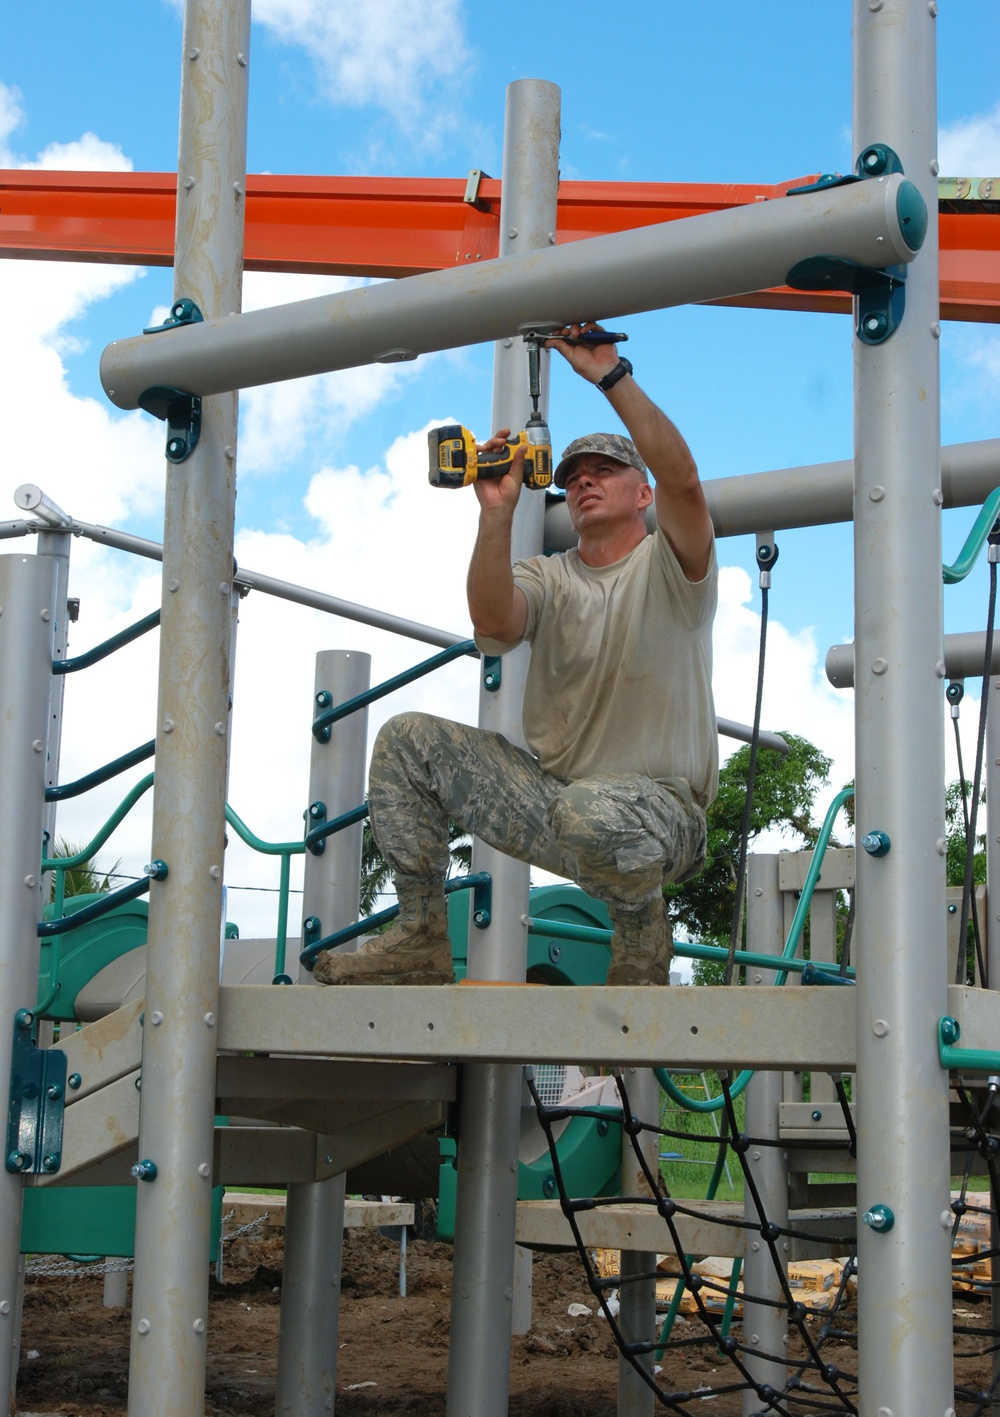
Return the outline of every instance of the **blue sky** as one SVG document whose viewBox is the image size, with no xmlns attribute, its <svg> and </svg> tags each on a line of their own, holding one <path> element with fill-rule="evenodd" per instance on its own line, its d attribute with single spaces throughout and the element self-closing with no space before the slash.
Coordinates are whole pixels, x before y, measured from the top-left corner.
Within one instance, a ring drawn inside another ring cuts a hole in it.
<svg viewBox="0 0 1000 1417">
<path fill-rule="evenodd" d="M 561 173 L 570 180 L 768 183 L 851 166 L 850 7 L 845 0 L 819 0 L 793 9 L 774 0 L 609 5 L 586 0 L 471 5 L 460 0 L 258 0 L 251 44 L 249 171 L 464 177 L 471 166 L 500 173 L 505 87 L 516 78 L 548 78 L 562 87 Z M 406 367 L 358 371 L 246 395 L 241 436 L 238 557 L 247 566 L 456 630 L 467 628 L 460 587 L 474 525 L 473 498 L 432 493 L 423 479 L 423 429 L 453 417 L 486 434 L 493 351 L 480 347 L 426 358 Z M 109 339 L 137 332 L 171 297 L 171 272 L 0 261 L 7 317 L 0 338 L 7 395 L 19 413 L 0 475 L 0 520 L 14 517 L 13 487 L 34 480 L 76 517 L 160 539 L 163 434 L 142 414 L 122 416 L 105 401 L 97 377 L 98 354 Z M 690 308 L 625 321 L 638 378 L 682 428 L 707 479 L 851 456 L 851 330 L 847 317 Z M 95 6 L 51 0 L 43 7 L 7 7 L 0 64 L 0 164 L 175 170 L 182 12 L 166 0 L 111 0 Z M 418 646 L 251 601 L 241 621 L 232 801 L 256 831 L 285 839 L 296 832 L 308 745 L 287 746 L 286 715 L 304 716 L 315 648 L 370 646 L 378 679 L 423 656 Z M 767 726 L 805 732 L 836 757 L 835 786 L 851 774 L 850 698 L 827 689 L 820 670 L 827 646 L 852 635 L 850 530 L 785 532 L 771 600 L 773 665 L 764 707 Z M 1000 176 L 1000 82 L 988 61 L 1000 42 L 997 0 L 941 0 L 939 102 L 943 174 Z M 69 776 L 151 735 L 155 646 L 72 694 L 64 762 Z M 1000 344 L 992 327 L 946 325 L 941 337 L 943 442 L 995 436 Z M 746 720 L 751 716 L 758 612 L 751 538 L 721 544 L 725 575 L 717 641 L 719 714 Z M 81 544 L 74 551 L 74 592 L 85 600 L 75 644 L 83 649 L 157 603 L 156 569 Z M 553 371 L 550 422 L 558 445 L 608 419 L 596 396 L 558 364 Z M 245 305 L 266 305 L 344 286 L 344 281 L 248 276 Z M 947 629 L 976 629 L 985 617 L 986 581 L 981 569 L 946 600 Z M 475 716 L 475 693 L 465 678 L 446 679 L 446 696 L 459 716 Z M 973 513 L 945 516 L 945 559 L 954 559 Z M 442 708 L 422 689 L 419 706 Z M 127 840 L 119 855 L 146 850 Z"/>
</svg>

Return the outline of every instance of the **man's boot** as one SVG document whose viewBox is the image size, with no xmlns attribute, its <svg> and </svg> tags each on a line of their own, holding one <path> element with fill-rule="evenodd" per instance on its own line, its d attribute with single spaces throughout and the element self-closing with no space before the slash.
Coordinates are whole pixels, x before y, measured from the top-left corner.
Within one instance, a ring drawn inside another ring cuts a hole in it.
<svg viewBox="0 0 1000 1417">
<path fill-rule="evenodd" d="M 355 952 L 323 951 L 317 956 L 313 971 L 314 979 L 324 984 L 363 985 L 401 984 L 410 985 L 437 985 L 454 983 L 451 945 L 447 929 L 447 912 L 443 892 L 433 894 L 400 896 L 400 915 L 385 934 L 368 937 Z"/>
<path fill-rule="evenodd" d="M 629 910 L 617 905 L 610 908 L 614 930 L 611 946 L 611 962 L 606 981 L 609 986 L 669 985 L 669 969 L 672 952 L 672 937 L 663 898 L 661 894 L 656 900 L 643 902 L 639 909 Z"/>
</svg>

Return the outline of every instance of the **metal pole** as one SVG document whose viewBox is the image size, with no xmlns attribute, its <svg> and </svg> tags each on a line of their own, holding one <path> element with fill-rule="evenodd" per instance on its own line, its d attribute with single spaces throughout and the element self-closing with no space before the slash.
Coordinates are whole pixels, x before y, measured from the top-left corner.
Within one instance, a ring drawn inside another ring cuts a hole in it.
<svg viewBox="0 0 1000 1417">
<path fill-rule="evenodd" d="M 324 1417 L 332 1410 L 335 1389 L 346 1176 L 342 1174 L 320 1181 L 293 1184 L 288 1187 L 276 1396 L 276 1417 Z M 362 828 L 360 824 L 328 838 L 320 855 L 306 854 L 302 917 L 314 916 L 327 934 L 358 919 Z M 332 725 L 330 739 L 323 744 L 312 738 L 309 786 L 309 805 L 322 803 L 328 818 L 339 815 L 363 801 L 368 709 L 363 709 Z M 328 692 L 336 705 L 364 692 L 370 684 L 370 655 L 352 651 L 321 651 L 317 656 L 310 724 L 317 711 L 316 696 Z M 313 976 L 299 965 L 298 983 L 313 984 Z"/>
<path fill-rule="evenodd" d="M 509 1382 L 521 1087 L 520 1067 L 489 1064 L 466 1067 L 462 1087 L 447 1409 L 448 1417 L 506 1417 Z M 509 86 L 507 93 L 501 222 L 501 255 L 554 243 L 557 189 L 560 92 L 555 84 L 525 79 Z M 527 956 L 528 868 L 476 841 L 473 854 L 473 871 L 488 871 L 493 878 L 492 924 L 482 932 L 470 922 L 469 976 L 478 980 L 523 982 Z M 526 356 L 522 341 L 507 340 L 495 350 L 493 427 L 522 428 L 529 410 Z M 520 708 L 528 657 L 526 647 L 504 658 L 502 684 L 496 693 L 480 690 L 480 724 L 522 743 Z M 543 499 L 522 494 L 515 517 L 512 552 L 515 558 L 538 554 L 542 548 Z M 542 407 L 547 408 L 547 385 L 544 381 Z"/>
<path fill-rule="evenodd" d="M 0 1096 L 10 1097 L 11 1064 L 16 1011 L 35 1007 L 38 984 L 39 949 L 36 925 L 41 918 L 40 868 L 45 778 L 45 749 L 51 675 L 53 625 L 56 617 L 57 567 L 48 557 L 0 555 L 0 783 L 0 979 Z M 17 1367 L 18 1289 L 23 1182 L 21 1173 L 0 1168 L 0 1393 L 12 1392 Z"/>
<path fill-rule="evenodd" d="M 775 1356 L 787 1352 L 787 1323 L 782 1288 L 769 1249 L 756 1230 L 752 1230 L 743 1269 L 744 1298 L 743 1345 Z M 780 955 L 784 944 L 783 902 L 778 879 L 778 857 L 773 854 L 751 854 L 748 860 L 747 924 L 748 948 L 757 952 Z M 767 1215 L 759 1216 L 748 1187 L 745 1197 L 745 1219 L 757 1228 L 765 1218 L 785 1228 L 788 1220 L 788 1166 L 779 1146 L 753 1148 L 747 1157 Z M 746 1092 L 745 1130 L 750 1136 L 778 1140 L 783 1074 L 757 1071 Z M 760 1384 L 770 1384 L 780 1393 L 787 1379 L 787 1365 L 744 1354 L 747 1369 Z M 760 1400 L 753 1391 L 743 1393 L 743 1417 L 751 1417 L 760 1410 Z M 755 971 L 755 983 L 774 984 L 774 971 Z"/>
<path fill-rule="evenodd" d="M 846 522 L 853 520 L 853 461 L 840 461 L 705 480 L 703 487 L 717 537 L 753 534 L 763 526 L 776 531 Z M 943 508 L 980 505 L 1000 483 L 1000 438 L 942 446 L 941 451 L 941 487 Z M 545 549 L 562 550 L 577 544 L 564 501 L 553 501 L 545 510 Z M 655 510 L 646 517 L 651 531 L 655 523 Z"/>
<path fill-rule="evenodd" d="M 937 1059 L 936 1027 L 947 1000 L 942 659 L 937 229 L 931 221 L 924 249 L 907 274 L 905 315 L 899 328 L 882 344 L 855 343 L 855 539 L 857 836 L 884 831 L 890 847 L 883 855 L 857 851 L 858 1216 L 880 1205 L 892 1213 L 892 1229 L 878 1213 L 859 1227 L 859 1411 L 883 1417 L 941 1417 L 953 1407 L 950 1252 L 948 1076 Z M 872 143 L 891 145 L 933 211 L 936 177 L 935 5 L 922 0 L 854 0 L 854 144 L 857 154 Z"/>
<path fill-rule="evenodd" d="M 986 823 L 986 857 L 987 875 L 985 936 L 988 984 L 991 989 L 1000 989 L 1000 680 L 993 675 L 989 687 L 989 701 L 987 707 L 987 731 L 985 761 Z M 992 1261 L 991 1316 L 993 1329 L 1000 1327 L 1000 1289 L 996 1286 L 1000 1278 L 1000 1263 L 995 1252 Z M 1000 1219 L 994 1213 L 991 1217 L 990 1249 L 996 1252 L 1000 1249 Z M 994 1388 L 1000 1383 L 1000 1352 L 994 1352 L 992 1359 L 992 1377 Z M 996 1121 L 996 1098 L 992 1120 Z"/>
<path fill-rule="evenodd" d="M 621 1276 L 619 1321 L 624 1338 L 628 1343 L 649 1342 L 656 1336 L 655 1286 L 656 1253 L 624 1250 L 621 1254 Z M 654 1410 L 655 1394 L 623 1357 L 619 1356 L 617 1395 L 618 1417 L 650 1417 Z M 625 1077 L 632 1114 L 657 1126 L 659 1122 L 660 1089 L 655 1076 L 650 1069 L 626 1069 Z M 649 1188 L 634 1151 L 631 1139 L 623 1134 L 621 1187 L 623 1196 L 648 1195 Z M 647 1163 L 655 1174 L 659 1165 L 657 1133 L 643 1133 L 639 1142 Z M 653 1354 L 651 1350 L 637 1358 L 639 1365 L 650 1377 L 653 1373 Z M 628 1277 L 640 1274 L 650 1276 L 642 1279 Z"/>
<path fill-rule="evenodd" d="M 977 678 L 982 676 L 985 653 L 985 632 L 958 632 L 944 636 L 943 679 Z M 832 646 L 826 654 L 825 667 L 828 680 L 836 688 L 853 688 L 855 675 L 855 646 L 850 644 Z M 1000 670 L 1000 638 L 994 640 L 992 669 L 994 673 Z"/>
<path fill-rule="evenodd" d="M 111 343 L 101 358 L 101 380 L 109 399 L 121 408 L 136 408 L 145 390 L 160 384 L 207 394 L 376 362 L 391 363 L 412 359 L 423 353 L 517 335 L 525 325 L 544 321 L 562 325 L 585 316 L 598 319 L 714 299 L 784 284 L 792 268 L 803 259 L 832 254 L 874 267 L 913 259 L 903 233 L 913 189 L 896 175 L 855 184 L 555 246 L 555 218 L 541 231 L 544 249 L 529 249 L 526 229 L 501 219 L 501 256 L 497 260 L 430 273 L 309 300 Z M 503 206 L 513 200 L 505 189 Z M 936 211 L 936 192 L 928 210 Z"/>
<path fill-rule="evenodd" d="M 321 1182 L 290 1184 L 287 1189 L 286 1217 L 275 1412 L 277 1417 L 328 1417 L 334 1408 L 338 1338 L 338 1316 L 340 1296 L 346 1175 L 342 1174 Z"/>
<path fill-rule="evenodd" d="M 200 441 L 183 463 L 167 465 L 156 763 L 152 853 L 170 872 L 150 890 L 139 1158 L 156 1164 L 155 1179 L 138 1185 L 129 1411 L 135 1417 L 165 1417 L 202 1411 L 204 1397 L 215 1077 L 229 707 L 237 401 L 232 395 L 204 402 Z M 209 318 L 240 310 L 249 27 L 249 0 L 188 0 L 184 21 L 174 297 L 189 296 Z"/>
<path fill-rule="evenodd" d="M 312 917 L 319 921 L 320 934 L 329 934 L 358 920 L 363 827 L 361 822 L 326 839 L 321 855 L 306 853 L 303 898 L 303 919 Z M 364 801 L 368 714 L 367 706 L 332 724 L 328 741 L 320 744 L 311 734 L 309 805 L 322 804 L 328 821 L 356 807 Z M 331 708 L 364 693 L 370 687 L 371 657 L 368 653 L 329 650 L 317 653 L 310 723 L 320 711 L 317 701 L 321 694 L 329 694 Z M 298 965 L 298 983 L 314 984 L 313 973 Z M 286 960 L 295 955 L 295 950 L 286 952 Z"/>
</svg>

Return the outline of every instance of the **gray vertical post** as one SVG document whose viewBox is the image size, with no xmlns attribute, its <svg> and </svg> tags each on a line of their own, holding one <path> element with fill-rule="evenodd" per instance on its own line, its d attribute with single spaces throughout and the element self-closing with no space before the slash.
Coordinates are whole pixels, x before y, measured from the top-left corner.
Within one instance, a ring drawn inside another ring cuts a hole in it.
<svg viewBox="0 0 1000 1417">
<path fill-rule="evenodd" d="M 630 1343 L 649 1342 L 656 1337 L 655 1277 L 628 1279 L 639 1274 L 652 1276 L 656 1268 L 656 1253 L 623 1250 L 621 1256 L 621 1276 L 619 1321 L 625 1340 Z M 654 1392 L 623 1357 L 619 1356 L 618 1367 L 617 1403 L 619 1417 L 651 1417 L 656 1399 Z M 659 1124 L 660 1087 L 651 1069 L 627 1069 L 625 1079 L 632 1114 L 643 1121 Z M 623 1134 L 621 1189 L 624 1196 L 649 1195 L 649 1188 L 629 1137 Z M 647 1163 L 655 1174 L 658 1167 L 659 1138 L 654 1132 L 642 1133 L 639 1142 Z M 650 1377 L 653 1373 L 653 1355 L 651 1351 L 637 1357 L 638 1364 Z"/>
<path fill-rule="evenodd" d="M 0 557 L 0 783 L 0 979 L 0 1096 L 9 1097 L 15 1011 L 34 1007 L 38 985 L 39 950 L 36 924 L 41 917 L 40 868 L 45 776 L 45 750 L 57 581 L 56 564 L 48 557 L 13 555 Z M 18 1323 L 18 1281 L 23 1179 L 4 1167 L 0 1169 L 0 1394 L 11 1392 L 16 1374 L 15 1346 Z"/>
<path fill-rule="evenodd" d="M 334 1410 L 346 1175 L 342 1174 L 322 1182 L 296 1183 L 288 1185 L 275 1411 L 277 1417 L 327 1417 Z"/>
<path fill-rule="evenodd" d="M 985 940 L 988 983 L 991 989 L 1000 989 L 1000 678 L 991 675 L 987 711 L 987 733 L 984 771 L 986 798 L 986 855 L 987 877 Z M 1000 1277 L 1000 1261 L 994 1256 L 992 1263 L 991 1313 L 994 1330 L 1000 1325 L 1000 1290 L 995 1286 Z M 1000 1220 L 995 1214 L 991 1220 L 991 1249 L 997 1251 L 1000 1247 Z M 1000 1352 L 994 1352 L 992 1363 L 993 1384 L 1000 1383 Z M 995 1102 L 993 1121 L 997 1118 Z"/>
<path fill-rule="evenodd" d="M 504 1417 L 508 1403 L 521 1083 L 520 1068 L 510 1065 L 476 1065 L 465 1068 L 461 1105 L 447 1410 L 449 1417 Z M 507 90 L 501 217 L 501 256 L 554 243 L 558 181 L 559 89 L 545 81 L 521 80 Z M 492 923 L 486 931 L 469 928 L 469 977 L 481 980 L 522 982 L 525 974 L 527 947 L 528 868 L 476 841 L 472 869 L 489 872 L 493 880 Z M 526 354 L 521 341 L 503 341 L 495 352 L 493 427 L 523 428 L 529 409 Z M 501 688 L 494 694 L 481 689 L 480 724 L 522 743 L 520 709 L 528 651 L 524 648 L 504 657 Z M 512 552 L 515 559 L 541 552 L 544 496 L 523 491 L 515 517 Z"/>
<path fill-rule="evenodd" d="M 229 395 L 204 399 L 199 443 L 183 462 L 167 466 L 152 852 L 170 871 L 150 892 L 139 1157 L 156 1163 L 156 1179 L 138 1186 L 129 1411 L 137 1417 L 162 1417 L 201 1411 L 204 1403 L 208 1269 L 230 672 L 237 397 Z M 186 0 L 183 40 L 174 298 L 191 297 L 207 318 L 240 311 L 250 17 L 248 0 Z"/>
<path fill-rule="evenodd" d="M 893 1212 L 892 1230 L 859 1225 L 859 1411 L 889 1417 L 942 1417 L 953 1405 L 950 1244 L 946 1213 L 950 1188 L 948 1078 L 938 1061 L 936 1027 L 946 1008 L 945 854 L 943 807 L 943 651 L 940 508 L 935 19 L 937 5 L 920 0 L 854 0 L 854 148 L 857 155 L 871 143 L 889 144 L 927 203 L 930 219 L 924 247 L 908 269 L 905 316 L 896 332 L 881 345 L 855 344 L 855 583 L 857 824 L 859 839 L 877 830 L 886 833 L 891 848 L 881 856 L 858 850 L 858 1112 L 858 1215 L 880 1204 Z"/>
<path fill-rule="evenodd" d="M 276 1393 L 276 1417 L 325 1417 L 334 1407 L 346 1177 L 339 1175 L 320 1181 L 293 1184 L 288 1187 Z M 360 824 L 327 838 L 322 854 L 306 854 L 302 917 L 316 917 L 325 935 L 358 919 L 362 828 Z M 309 804 L 323 802 L 328 821 L 363 801 L 368 713 L 365 708 L 333 725 L 326 743 L 312 739 L 309 786 Z M 370 682 L 370 655 L 352 651 L 325 651 L 318 653 L 310 721 L 317 715 L 316 696 L 327 691 L 337 705 L 367 690 Z M 310 983 L 312 975 L 300 967 L 299 983 Z"/>
<path fill-rule="evenodd" d="M 752 1229 L 748 1233 L 749 1244 L 743 1268 L 744 1312 L 742 1329 L 744 1345 L 772 1355 L 783 1355 L 787 1348 L 787 1323 L 780 1279 L 774 1268 L 769 1247 Z M 780 955 L 784 942 L 783 904 L 778 879 L 778 857 L 772 854 L 753 854 L 748 857 L 747 902 L 748 950 Z M 788 1188 L 787 1165 L 779 1146 L 755 1147 L 747 1157 L 768 1219 L 783 1227 L 788 1225 Z M 781 1073 L 758 1071 L 746 1090 L 745 1132 L 753 1137 L 778 1139 L 783 1078 Z M 757 1382 L 783 1390 L 787 1377 L 787 1365 L 745 1355 L 746 1366 Z M 759 1226 L 764 1217 L 759 1215 L 748 1188 L 745 1197 L 745 1218 L 749 1224 Z M 760 1410 L 760 1401 L 753 1391 L 743 1393 L 743 1417 L 751 1417 Z M 760 983 L 773 985 L 774 971 L 761 971 Z"/>
</svg>

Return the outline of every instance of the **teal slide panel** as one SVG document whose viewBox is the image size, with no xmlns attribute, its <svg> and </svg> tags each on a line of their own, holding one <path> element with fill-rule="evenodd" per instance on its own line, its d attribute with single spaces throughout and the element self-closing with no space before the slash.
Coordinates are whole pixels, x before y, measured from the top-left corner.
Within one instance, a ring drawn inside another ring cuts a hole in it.
<svg viewBox="0 0 1000 1417">
<path fill-rule="evenodd" d="M 622 1114 L 619 1108 L 599 1108 L 604 1117 L 578 1116 L 571 1119 L 557 1139 L 556 1148 L 565 1186 L 570 1197 L 613 1195 L 620 1191 L 622 1140 Z M 530 1163 L 519 1162 L 518 1179 L 518 1200 L 552 1199 L 559 1194 L 549 1155 L 547 1151 Z"/>
<path fill-rule="evenodd" d="M 604 983 L 610 960 L 609 948 L 601 944 L 563 941 L 532 934 L 528 939 L 527 981 L 554 985 L 595 985 Z M 579 888 L 566 885 L 551 885 L 533 888 L 529 894 L 529 914 L 533 918 L 608 930 L 612 927 L 605 905 L 586 896 Z M 448 897 L 449 930 L 457 980 L 466 977 L 468 955 L 469 899 L 465 893 L 455 893 Z"/>
<path fill-rule="evenodd" d="M 75 1021 L 75 997 L 91 979 L 115 959 L 146 943 L 148 927 L 148 903 L 142 899 L 125 904 L 105 915 L 59 937 L 42 938 L 40 955 L 39 1001 L 48 998 L 55 974 L 60 986 L 55 998 L 45 1012 L 45 1017 L 61 1021 Z M 69 897 L 64 904 L 65 915 L 70 915 L 101 897 L 95 893 Z M 46 918 L 51 918 L 52 907 L 47 907 Z M 58 950 L 58 965 L 54 957 Z"/>
<path fill-rule="evenodd" d="M 23 1254 L 50 1254 L 95 1257 L 133 1257 L 135 1241 L 136 1186 L 98 1186 L 54 1187 L 25 1187 L 20 1248 Z M 216 1262 L 220 1244 L 224 1187 L 213 1187 L 209 1263 Z"/>
</svg>

